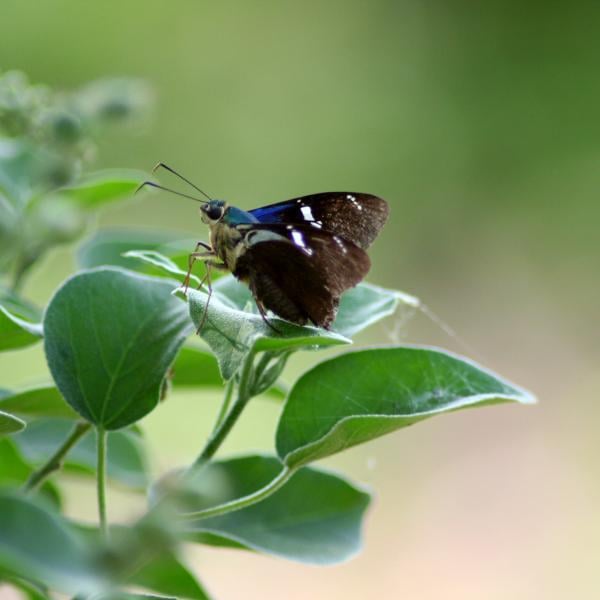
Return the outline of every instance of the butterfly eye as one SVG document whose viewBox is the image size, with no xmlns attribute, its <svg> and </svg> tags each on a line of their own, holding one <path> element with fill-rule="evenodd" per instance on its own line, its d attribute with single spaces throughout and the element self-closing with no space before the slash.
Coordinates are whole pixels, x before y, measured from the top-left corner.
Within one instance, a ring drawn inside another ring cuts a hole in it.
<svg viewBox="0 0 600 600">
<path fill-rule="evenodd" d="M 221 206 L 216 206 L 212 205 L 214 206 L 210 206 L 207 212 L 208 217 L 212 220 L 216 220 L 220 219 L 222 215 L 223 209 Z"/>
<path fill-rule="evenodd" d="M 222 217 L 224 208 L 222 205 L 216 203 L 210 202 L 212 203 L 207 203 L 201 206 L 201 210 L 204 212 L 210 221 L 218 221 Z"/>
</svg>

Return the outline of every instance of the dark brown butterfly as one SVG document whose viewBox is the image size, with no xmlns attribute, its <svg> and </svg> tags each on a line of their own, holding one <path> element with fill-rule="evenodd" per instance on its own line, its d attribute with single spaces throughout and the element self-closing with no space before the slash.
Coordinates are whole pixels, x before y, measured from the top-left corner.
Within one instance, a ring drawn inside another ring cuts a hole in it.
<svg viewBox="0 0 600 600">
<path fill-rule="evenodd" d="M 190 255 L 190 272 L 194 260 L 200 259 L 206 262 L 208 274 L 211 267 L 228 270 L 238 279 L 248 284 L 263 318 L 268 310 L 280 317 L 301 325 L 309 322 L 328 329 L 335 318 L 341 294 L 361 281 L 370 269 L 370 261 L 366 251 L 385 223 L 388 215 L 388 205 L 383 199 L 369 194 L 349 192 L 326 192 L 293 199 L 248 211 L 244 211 L 223 201 L 210 199 L 200 206 L 202 220 L 210 227 L 210 244 L 199 242 L 195 252 Z M 196 186 L 162 163 L 166 168 L 200 191 Z M 185 284 L 189 283 L 189 271 Z M 148 182 L 155 187 L 162 187 Z"/>
</svg>

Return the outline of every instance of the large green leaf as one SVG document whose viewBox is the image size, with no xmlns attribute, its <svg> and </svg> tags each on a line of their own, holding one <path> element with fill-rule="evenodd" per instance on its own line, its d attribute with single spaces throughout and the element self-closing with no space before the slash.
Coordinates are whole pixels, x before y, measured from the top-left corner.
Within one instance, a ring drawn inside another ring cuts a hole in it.
<svg viewBox="0 0 600 600">
<path fill-rule="evenodd" d="M 116 268 L 106 267 L 80 273 L 69 279 L 55 294 L 46 311 L 44 321 L 46 355 L 49 367 L 58 388 L 69 404 L 88 421 L 107 429 L 117 429 L 132 424 L 152 410 L 158 402 L 164 378 L 186 336 L 192 331 L 184 305 L 172 296 L 173 282 L 144 276 Z"/>
<path fill-rule="evenodd" d="M 107 449 L 107 474 L 113 480 L 136 489 L 145 489 L 148 482 L 148 470 L 143 438 L 139 433 L 129 429 L 109 433 Z M 25 431 L 13 438 L 24 456 L 32 464 L 39 465 L 47 460 L 67 438 L 73 427 L 72 421 L 61 419 L 52 419 L 48 418 L 31 422 Z M 77 443 L 69 452 L 63 462 L 65 470 L 88 475 L 96 475 L 96 449 L 95 432 L 90 430 Z"/>
<path fill-rule="evenodd" d="M 146 264 L 136 258 L 122 256 L 130 250 L 153 250 L 161 247 L 180 238 L 176 233 L 166 233 L 162 231 L 156 231 L 140 229 L 117 229 L 115 230 L 106 230 L 98 232 L 86 240 L 79 248 L 77 254 L 77 262 L 81 268 L 90 268 L 107 265 L 120 266 L 137 271 L 146 271 Z"/>
<path fill-rule="evenodd" d="M 0 397 L 0 409 L 8 411 L 22 417 L 60 417 L 74 419 L 78 418 L 78 414 L 68 405 L 56 387 L 52 385 L 45 385 L 16 392 L 9 393 Z"/>
<path fill-rule="evenodd" d="M 471 407 L 507 402 L 530 403 L 536 401 L 530 394 L 470 361 L 437 349 L 409 347 L 387 347 L 350 352 L 323 362 L 307 372 L 295 383 L 288 397 L 277 428 L 276 441 L 278 455 L 289 466 L 303 464 L 332 454 L 441 413 Z"/>
<path fill-rule="evenodd" d="M 81 541 L 62 519 L 40 503 L 6 490 L 0 490 L 0 568 L 29 580 L 43 582 L 58 590 L 69 593 L 93 593 L 97 588 L 96 577 L 93 572 L 90 555 Z"/>
<path fill-rule="evenodd" d="M 9 413 L 0 410 L 0 436 L 1 436 L 21 431 L 25 428 L 26 424 L 23 420 Z"/>
<path fill-rule="evenodd" d="M 336 333 L 313 327 L 296 325 L 277 318 L 271 318 L 270 323 L 277 331 L 265 323 L 261 316 L 229 307 L 215 294 L 211 298 L 206 319 L 203 318 L 208 296 L 198 290 L 190 290 L 188 296 L 191 317 L 198 328 L 202 324 L 200 334 L 216 355 L 223 378 L 230 379 L 244 361 L 250 352 L 268 351 L 273 352 L 307 348 L 325 347 L 342 344 L 351 343 L 348 339 Z"/>
<path fill-rule="evenodd" d="M 246 508 L 217 517 L 187 522 L 184 537 L 204 543 L 251 549 L 303 562 L 322 564 L 330 564 L 345 560 L 359 551 L 361 544 L 361 522 L 369 501 L 369 495 L 334 474 L 311 468 L 302 468 L 282 488 L 264 500 Z M 199 496 L 192 509 L 197 510 L 250 494 L 272 481 L 283 467 L 275 457 L 248 456 L 210 464 L 200 472 L 194 489 Z"/>
<path fill-rule="evenodd" d="M 83 175 L 79 180 L 60 190 L 61 194 L 69 198 L 86 208 L 95 208 L 106 203 L 132 195 L 140 184 L 148 178 L 147 174 L 141 171 L 118 169 L 107 169 Z"/>
<path fill-rule="evenodd" d="M 43 337 L 43 330 L 41 324 L 32 322 L 23 317 L 0 303 L 0 351 L 5 350 L 9 350 L 28 346 L 37 342 Z"/>
</svg>

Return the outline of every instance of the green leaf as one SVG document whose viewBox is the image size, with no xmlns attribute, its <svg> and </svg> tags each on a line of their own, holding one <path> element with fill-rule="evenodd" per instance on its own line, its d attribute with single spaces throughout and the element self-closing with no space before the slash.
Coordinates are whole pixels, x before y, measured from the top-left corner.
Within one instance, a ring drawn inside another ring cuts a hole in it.
<svg viewBox="0 0 600 600">
<path fill-rule="evenodd" d="M 415 309 L 419 307 L 420 303 L 418 299 L 402 292 L 383 288 L 363 282 L 354 288 L 348 291 L 342 296 L 337 317 L 333 325 L 333 330 L 347 337 L 352 336 L 378 321 L 394 313 L 400 304 L 408 308 Z M 222 302 L 231 308 L 242 310 L 253 301 L 249 288 L 230 275 L 221 278 L 213 284 L 213 290 Z M 187 268 L 182 268 L 156 250 L 135 250 L 125 253 L 126 257 L 139 259 L 152 266 L 154 275 L 158 269 L 169 277 L 176 275 L 182 282 L 187 272 Z M 199 278 L 194 278 L 195 283 L 199 283 Z"/>
<path fill-rule="evenodd" d="M 162 231 L 117 229 L 100 231 L 86 240 L 79 248 L 77 254 L 77 262 L 81 268 L 91 268 L 106 265 L 121 266 L 136 271 L 142 271 L 146 270 L 146 265 L 138 259 L 125 257 L 122 255 L 131 250 L 153 250 L 161 247 L 168 243 L 178 239 L 178 235 L 174 233 L 169 234 Z"/>
<path fill-rule="evenodd" d="M 332 326 L 332 330 L 346 337 L 351 337 L 382 319 L 394 313 L 400 304 L 408 308 L 415 309 L 421 304 L 417 298 L 396 290 L 392 290 L 373 285 L 362 281 L 355 287 L 347 291 L 342 296 L 337 316 Z M 251 294 L 247 286 L 241 283 L 232 276 L 220 278 L 212 287 L 222 301 L 240 310 L 244 309 L 249 302 L 253 302 Z"/>
<path fill-rule="evenodd" d="M 19 487 L 25 483 L 33 471 L 33 467 L 24 460 L 15 443 L 16 437 L 7 438 L 7 437 L 0 439 L 0 488 L 5 487 Z M 61 504 L 61 499 L 57 488 L 52 482 L 46 481 L 39 490 L 34 493 L 56 508 L 60 508 Z"/>
<path fill-rule="evenodd" d="M 184 346 L 180 351 L 172 366 L 172 382 L 174 387 L 223 387 L 223 381 L 216 358 L 211 352 L 194 346 Z M 263 393 L 276 400 L 282 400 L 287 393 L 281 382 L 277 382 Z M 0 408 L 3 404 L 0 400 Z"/>
<path fill-rule="evenodd" d="M 196 387 L 200 386 L 215 387 L 222 387 L 223 381 L 219 369 L 218 364 L 213 354 L 200 348 L 192 346 L 184 346 L 179 352 L 172 366 L 173 377 L 172 380 L 174 386 L 179 387 Z M 0 408 L 2 404 L 0 400 Z"/>
<path fill-rule="evenodd" d="M 0 351 L 21 348 L 38 342 L 43 336 L 43 330 L 41 324 L 28 321 L 17 313 L 0 304 Z"/>
<path fill-rule="evenodd" d="M 368 494 L 334 474 L 311 468 L 302 468 L 277 492 L 255 505 L 218 517 L 187 522 L 185 537 L 199 542 L 217 545 L 243 547 L 303 562 L 319 564 L 330 564 L 345 560 L 357 553 L 361 545 L 361 522 L 370 499 Z M 201 499 L 192 509 L 200 509 L 244 496 L 261 488 L 274 479 L 281 470 L 282 464 L 274 457 L 248 456 L 210 464 L 202 470 L 194 488 Z"/>
<path fill-rule="evenodd" d="M 148 590 L 164 594 L 175 594 L 177 599 L 208 600 L 209 596 L 188 568 L 170 553 L 163 552 L 148 563 L 131 578 L 130 583 Z"/>
<path fill-rule="evenodd" d="M 216 292 L 210 300 L 207 316 L 199 333 L 216 355 L 223 378 L 230 379 L 238 369 L 250 352 L 291 350 L 305 348 L 315 348 L 350 343 L 348 339 L 336 333 L 309 326 L 298 326 L 278 318 L 270 318 L 270 324 L 279 331 L 275 331 L 258 315 L 231 308 L 222 301 Z M 188 298 L 191 317 L 197 328 L 202 323 L 208 295 L 195 290 L 190 290 Z"/>
<path fill-rule="evenodd" d="M 61 194 L 75 201 L 81 206 L 87 208 L 95 208 L 106 203 L 120 199 L 126 196 L 132 196 L 139 185 L 149 177 L 146 173 L 139 171 L 119 169 L 107 169 L 84 175 L 76 182 L 59 190 Z"/>
<path fill-rule="evenodd" d="M 52 385 L 46 385 L 28 389 L 17 392 L 13 392 L 0 397 L 0 409 L 14 413 L 18 416 L 31 417 L 60 417 L 74 419 L 78 418 L 78 414 L 68 405 L 56 387 Z"/>
<path fill-rule="evenodd" d="M 173 282 L 162 279 L 148 277 L 115 268 L 100 268 L 72 276 L 57 292 L 50 302 L 44 317 L 45 351 L 49 367 L 58 388 L 69 404 L 88 421 L 106 429 L 118 429 L 130 425 L 150 412 L 158 403 L 164 378 L 186 336 L 192 331 L 184 305 L 172 296 Z"/>
<path fill-rule="evenodd" d="M 143 438 L 137 433 L 129 429 L 109 433 L 108 439 L 107 462 L 108 466 L 107 473 L 111 479 L 134 489 L 145 489 L 148 483 L 148 470 Z M 42 419 L 29 424 L 26 430 L 13 438 L 28 461 L 36 465 L 42 464 L 53 454 L 69 435 L 73 426 L 72 421 L 61 419 Z M 95 432 L 90 430 L 77 443 L 70 451 L 64 460 L 64 470 L 86 475 L 95 475 L 97 462 Z"/>
<path fill-rule="evenodd" d="M 187 274 L 187 269 L 183 270 L 174 262 L 159 252 L 152 250 L 133 250 L 123 253 L 124 258 L 131 258 L 140 260 L 150 266 L 152 271 L 144 270 L 150 274 L 158 276 L 166 276 L 171 277 L 174 275 L 183 282 Z M 190 285 L 200 285 L 200 279 L 194 275 L 190 273 Z"/>
<path fill-rule="evenodd" d="M 7 435 L 13 433 L 18 432 L 22 430 L 26 427 L 26 423 L 19 418 L 9 413 L 0 410 L 0 436 Z"/>
<path fill-rule="evenodd" d="M 0 490 L 0 568 L 27 579 L 45 583 L 58 590 L 69 593 L 93 593 L 97 588 L 96 577 L 93 573 L 89 553 L 81 541 L 62 519 L 38 502 L 6 490 Z"/>
<path fill-rule="evenodd" d="M 441 413 L 471 407 L 507 402 L 531 403 L 535 401 L 530 394 L 470 361 L 440 350 L 414 347 L 390 347 L 355 351 L 324 361 L 304 374 L 293 386 L 281 416 L 276 435 L 277 454 L 290 467 L 316 460 Z"/>
<path fill-rule="evenodd" d="M 394 314 L 400 304 L 411 309 L 419 308 L 420 303 L 418 299 L 402 292 L 388 289 L 363 282 L 343 294 L 341 299 L 337 317 L 333 325 L 333 329 L 348 337 L 351 337 L 387 316 Z"/>
</svg>

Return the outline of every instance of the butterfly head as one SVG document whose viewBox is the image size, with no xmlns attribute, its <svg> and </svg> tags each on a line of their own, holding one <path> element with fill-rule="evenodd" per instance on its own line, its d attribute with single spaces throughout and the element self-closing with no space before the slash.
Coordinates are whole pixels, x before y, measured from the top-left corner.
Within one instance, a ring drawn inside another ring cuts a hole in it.
<svg viewBox="0 0 600 600">
<path fill-rule="evenodd" d="M 200 207 L 202 221 L 208 225 L 214 225 L 222 219 L 225 213 L 226 207 L 226 202 L 219 200 L 211 200 L 203 204 Z"/>
</svg>

